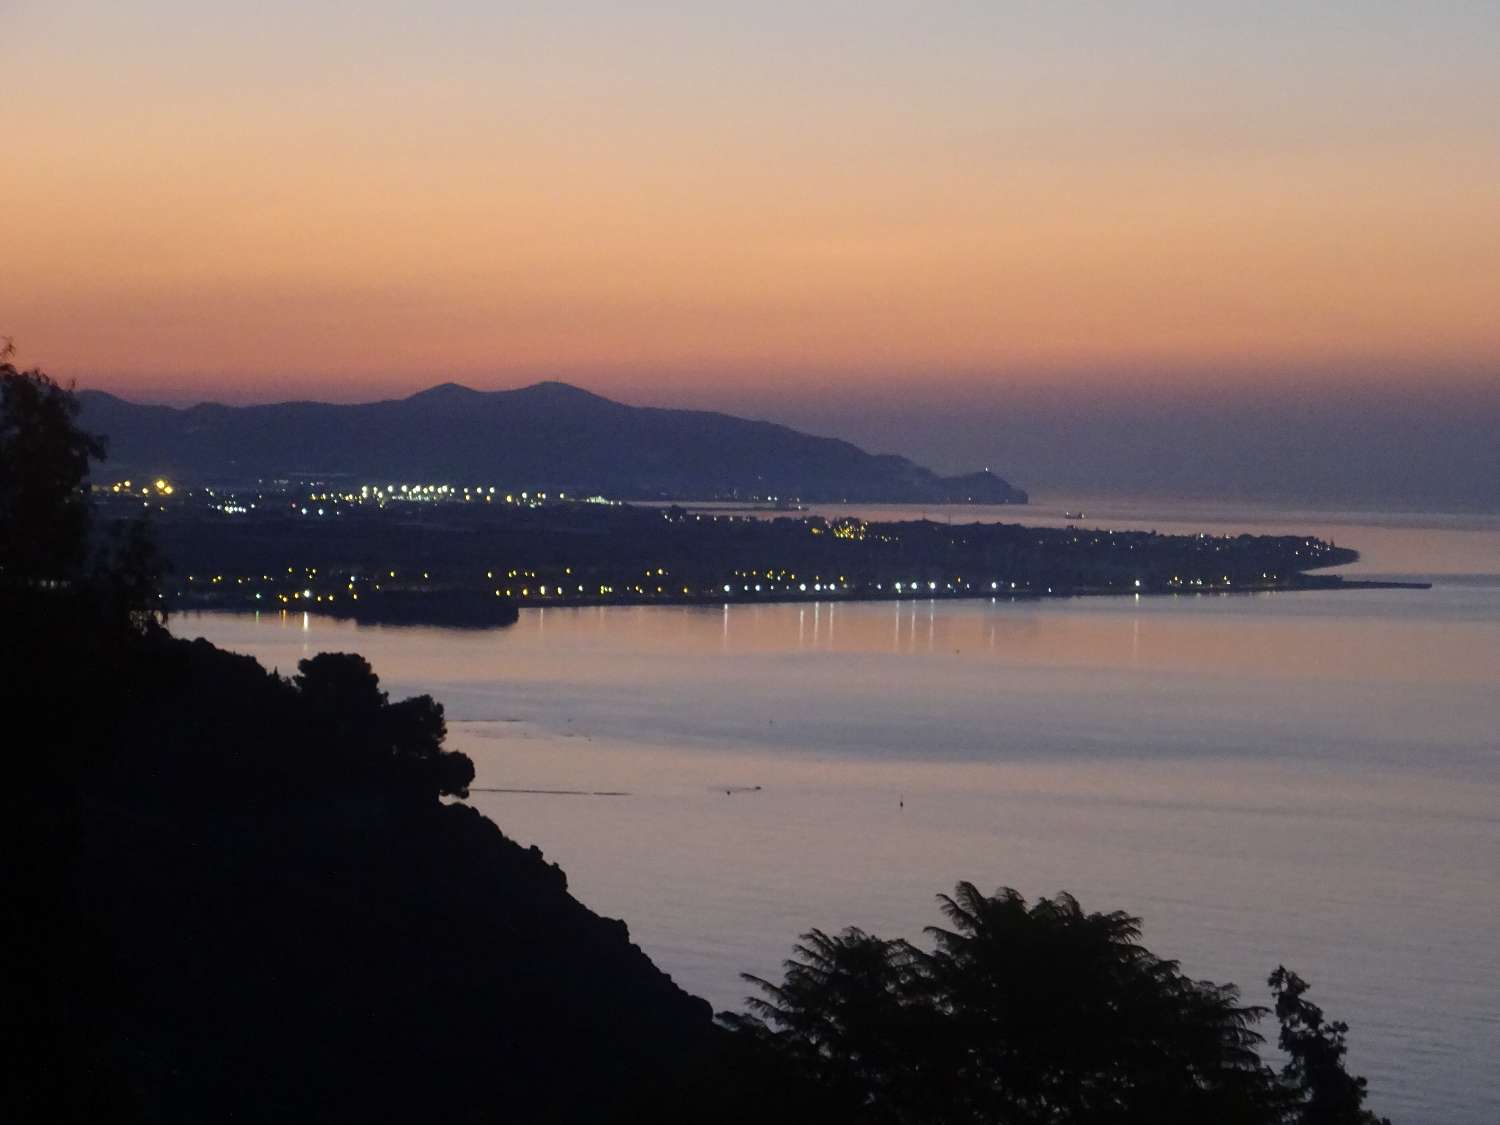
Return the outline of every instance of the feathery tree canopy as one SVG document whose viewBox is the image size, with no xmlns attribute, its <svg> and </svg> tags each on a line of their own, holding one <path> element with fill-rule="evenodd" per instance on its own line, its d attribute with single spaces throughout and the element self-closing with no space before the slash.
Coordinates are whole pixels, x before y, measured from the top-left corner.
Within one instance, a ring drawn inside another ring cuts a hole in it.
<svg viewBox="0 0 1500 1125">
<path fill-rule="evenodd" d="M 1140 944 L 1141 920 L 1122 912 L 1089 913 L 1069 894 L 1028 902 L 1009 887 L 987 896 L 967 881 L 939 900 L 948 925 L 927 927 L 930 949 L 851 928 L 835 935 L 812 929 L 795 947 L 780 984 L 747 975 L 760 994 L 749 998 L 746 1013 L 724 1013 L 719 1020 L 765 1055 L 779 1060 L 852 1119 L 888 1123 L 990 1122 L 1020 1125 L 1165 1125 L 1172 1122 L 1260 1125 L 1364 1125 L 1377 1120 L 1359 1109 L 1365 1083 L 1343 1071 L 1343 1024 L 1323 1025 L 1321 1012 L 1301 1000 L 1302 982 L 1290 974 L 1277 990 L 1283 1045 L 1293 1059 L 1280 1076 L 1258 1055 L 1264 1038 L 1254 1028 L 1267 1009 L 1243 1004 L 1236 986 L 1192 979 Z"/>
</svg>

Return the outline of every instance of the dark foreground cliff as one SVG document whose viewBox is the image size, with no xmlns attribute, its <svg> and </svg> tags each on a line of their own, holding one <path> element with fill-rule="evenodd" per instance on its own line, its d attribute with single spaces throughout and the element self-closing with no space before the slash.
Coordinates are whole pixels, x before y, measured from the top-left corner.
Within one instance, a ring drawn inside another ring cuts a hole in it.
<svg viewBox="0 0 1500 1125">
<path fill-rule="evenodd" d="M 9 892 L 5 1121 L 175 1122 L 672 1120 L 694 1103 L 721 1039 L 706 1003 L 681 991 L 631 943 L 624 923 L 598 917 L 569 895 L 563 873 L 468 807 L 440 796 L 463 791 L 472 773 L 466 758 L 441 750 L 441 708 L 428 700 L 387 702 L 359 657 L 321 657 L 293 681 L 269 673 L 250 659 L 163 634 L 100 631 L 60 598 L 32 598 L 7 616 L 30 642 L 7 653 L 5 706 L 40 720 L 24 743 L 12 742 L 6 816 L 24 864 Z"/>
</svg>

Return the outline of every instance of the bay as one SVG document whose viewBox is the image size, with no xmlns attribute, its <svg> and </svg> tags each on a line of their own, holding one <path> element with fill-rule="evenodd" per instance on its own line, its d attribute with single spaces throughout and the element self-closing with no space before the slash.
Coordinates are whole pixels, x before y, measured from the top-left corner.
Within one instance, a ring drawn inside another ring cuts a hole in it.
<svg viewBox="0 0 1500 1125">
<path fill-rule="evenodd" d="M 628 922 L 634 939 L 685 987 L 729 1008 L 747 992 L 738 972 L 773 976 L 801 930 L 852 925 L 913 939 L 939 918 L 933 896 L 961 879 L 1036 895 L 1070 890 L 1090 909 L 1126 909 L 1145 917 L 1145 942 L 1195 975 L 1241 983 L 1249 1001 L 1266 1001 L 1265 976 L 1283 962 L 1313 982 L 1312 998 L 1351 1025 L 1351 1067 L 1371 1077 L 1371 1105 L 1399 1122 L 1489 1125 L 1500 1117 L 1500 942 L 1500 699 L 1500 518 L 1482 515 L 1293 511 L 1180 502 L 1072 499 L 1020 509 L 933 509 L 926 516 L 1198 532 L 1316 534 L 1363 552 L 1351 576 L 1432 580 L 1432 590 L 1354 590 L 1242 595 L 523 610 L 518 626 L 490 631 L 366 627 L 297 615 L 182 615 L 171 626 L 292 673 L 299 658 L 328 650 L 363 652 L 394 697 L 428 691 L 447 706 L 451 744 L 476 760 L 474 804 L 520 841 L 539 844 L 590 907 Z M 827 514 L 920 519 L 921 509 L 819 508 Z"/>
</svg>

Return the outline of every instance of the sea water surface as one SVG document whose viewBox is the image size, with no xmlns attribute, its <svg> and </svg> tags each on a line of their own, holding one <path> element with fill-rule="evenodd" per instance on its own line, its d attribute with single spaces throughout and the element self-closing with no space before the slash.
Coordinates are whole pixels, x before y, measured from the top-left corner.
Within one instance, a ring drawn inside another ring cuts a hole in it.
<svg viewBox="0 0 1500 1125">
<path fill-rule="evenodd" d="M 1283 962 L 1313 982 L 1312 999 L 1351 1024 L 1350 1066 L 1370 1077 L 1372 1108 L 1408 1125 L 1492 1125 L 1500 1119 L 1500 517 L 1243 509 L 1199 504 L 1073 502 L 1080 524 L 1222 534 L 1244 531 L 1319 535 L 1363 552 L 1351 576 L 1426 578 L 1433 589 L 1146 597 L 523 610 L 518 626 L 486 631 L 356 626 L 313 617 L 182 615 L 171 625 L 292 673 L 299 658 L 330 649 L 365 653 L 394 696 L 429 691 L 447 706 L 451 746 L 472 756 L 479 771 L 472 802 L 521 842 L 537 844 L 566 870 L 573 892 L 599 912 L 626 919 L 635 940 L 681 984 L 723 1008 L 740 1004 L 740 971 L 773 976 L 801 930 L 852 925 L 911 939 L 940 919 L 933 897 L 960 879 L 1035 895 L 1069 890 L 1090 910 L 1126 909 L 1144 917 L 1146 944 L 1198 976 L 1241 983 L 1248 1001 L 1266 1002 L 1265 976 Z M 928 518 L 1066 523 L 1063 506 L 929 510 Z M 827 512 L 916 519 L 921 510 L 852 508 Z"/>
</svg>

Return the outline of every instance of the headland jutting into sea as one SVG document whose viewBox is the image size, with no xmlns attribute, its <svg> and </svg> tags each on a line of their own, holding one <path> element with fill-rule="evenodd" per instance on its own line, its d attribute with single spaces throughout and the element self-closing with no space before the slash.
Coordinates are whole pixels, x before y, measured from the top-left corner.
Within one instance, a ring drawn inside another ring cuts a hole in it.
<svg viewBox="0 0 1500 1125">
<path fill-rule="evenodd" d="M 1008 523 L 870 522 L 853 516 L 833 520 L 799 511 L 767 518 L 713 511 L 444 486 L 405 493 L 313 483 L 233 490 L 188 488 L 163 482 L 116 482 L 98 489 L 118 516 L 149 510 L 172 571 L 162 594 L 167 609 L 312 612 L 361 621 L 479 627 L 509 623 L 521 607 L 975 598 L 1017 599 L 1109 595 L 1194 595 L 1395 585 L 1352 581 L 1314 571 L 1354 562 L 1358 552 L 1311 536 L 1162 535 L 1156 531 L 1032 526 Z"/>
</svg>

